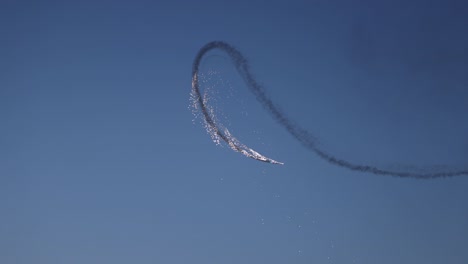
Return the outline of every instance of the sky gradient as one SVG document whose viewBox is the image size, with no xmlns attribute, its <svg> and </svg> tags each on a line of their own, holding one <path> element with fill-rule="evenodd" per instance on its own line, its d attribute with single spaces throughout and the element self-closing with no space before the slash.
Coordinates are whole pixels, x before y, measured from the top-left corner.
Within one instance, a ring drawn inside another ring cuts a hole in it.
<svg viewBox="0 0 468 264">
<path fill-rule="evenodd" d="M 388 168 L 445 168 L 466 169 L 468 165 L 468 51 L 468 5 L 461 1 L 264 1 L 62 1 L 6 1 L 0 4 L 0 242 L 0 263 L 273 263 L 447 263 L 462 264 L 468 262 L 468 176 L 427 181 L 386 177 L 348 171 L 328 164 L 304 148 L 270 117 L 258 103 L 221 52 L 204 60 L 203 70 L 218 69 L 214 77 L 225 81 L 212 86 L 218 93 L 212 95 L 229 126 L 240 140 L 262 153 L 286 164 L 279 166 L 258 162 L 214 144 L 189 109 L 192 63 L 198 50 L 209 41 L 222 40 L 234 45 L 249 59 L 253 73 L 272 98 L 291 119 L 313 132 L 323 147 L 340 157 L 356 162 L 364 162 Z"/>
</svg>

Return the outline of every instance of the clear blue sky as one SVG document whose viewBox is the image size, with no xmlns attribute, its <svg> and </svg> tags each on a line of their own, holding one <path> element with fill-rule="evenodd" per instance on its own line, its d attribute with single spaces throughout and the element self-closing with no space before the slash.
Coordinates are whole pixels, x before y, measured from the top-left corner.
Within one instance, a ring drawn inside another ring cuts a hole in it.
<svg viewBox="0 0 468 264">
<path fill-rule="evenodd" d="M 219 85 L 219 89 L 231 90 L 235 96 L 220 105 L 226 115 L 232 115 L 232 127 L 242 141 L 286 165 L 278 166 L 258 162 L 213 144 L 200 124 L 193 124 L 189 104 L 192 60 L 200 47 L 211 40 L 224 40 L 234 45 L 249 58 L 253 72 L 288 116 L 313 132 L 326 149 L 345 159 L 389 168 L 400 166 L 468 168 L 468 33 L 468 5 L 463 1 L 128 1 L 6 1 L 0 3 L 0 264 L 97 263 L 195 263 L 360 263 L 367 264 L 422 263 L 468 264 L 468 177 L 424 181 L 385 177 L 353 172 L 332 166 L 306 150 L 269 117 L 230 69 L 227 61 L 218 56 L 208 57 L 203 67 L 225 68 L 222 77 L 233 85 Z M 218 100 L 225 100 L 222 90 Z"/>
</svg>

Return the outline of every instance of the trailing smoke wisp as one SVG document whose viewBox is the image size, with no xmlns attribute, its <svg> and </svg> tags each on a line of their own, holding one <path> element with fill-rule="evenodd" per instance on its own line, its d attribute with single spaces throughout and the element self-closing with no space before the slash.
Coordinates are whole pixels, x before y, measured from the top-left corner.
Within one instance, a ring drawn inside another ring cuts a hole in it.
<svg viewBox="0 0 468 264">
<path fill-rule="evenodd" d="M 397 177 L 427 179 L 468 175 L 468 171 L 464 170 L 460 171 L 451 171 L 431 173 L 418 173 L 387 170 L 373 166 L 364 164 L 356 164 L 338 158 L 318 147 L 315 139 L 312 134 L 287 118 L 272 101 L 266 93 L 262 86 L 257 82 L 251 73 L 249 64 L 246 58 L 235 48 L 226 42 L 218 41 L 214 41 L 208 43 L 201 48 L 195 57 L 192 68 L 192 92 L 201 111 L 207 128 L 213 132 L 218 137 L 228 144 L 234 150 L 240 152 L 246 156 L 261 161 L 271 163 L 282 164 L 278 162 L 263 156 L 239 142 L 231 135 L 228 130 L 218 126 L 214 119 L 211 115 L 208 107 L 200 92 L 199 81 L 199 69 L 202 59 L 209 51 L 217 49 L 226 53 L 230 58 L 236 69 L 250 90 L 261 104 L 278 123 L 282 126 L 297 140 L 305 147 L 316 154 L 321 158 L 334 165 L 351 170 L 369 173 L 377 175 L 384 175 Z"/>
</svg>

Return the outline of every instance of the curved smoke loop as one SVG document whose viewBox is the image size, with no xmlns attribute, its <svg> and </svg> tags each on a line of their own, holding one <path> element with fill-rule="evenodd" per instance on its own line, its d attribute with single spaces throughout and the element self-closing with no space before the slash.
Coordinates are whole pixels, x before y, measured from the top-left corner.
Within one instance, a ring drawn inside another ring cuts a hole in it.
<svg viewBox="0 0 468 264">
<path fill-rule="evenodd" d="M 226 53 L 230 58 L 236 69 L 250 90 L 256 98 L 275 120 L 282 126 L 297 140 L 305 147 L 316 154 L 321 158 L 334 165 L 342 167 L 351 170 L 381 175 L 408 178 L 428 179 L 468 175 L 468 171 L 464 170 L 460 171 L 450 171 L 431 173 L 418 173 L 387 170 L 369 165 L 361 164 L 356 164 L 338 158 L 318 147 L 315 139 L 310 132 L 302 128 L 287 118 L 271 100 L 266 93 L 263 88 L 255 79 L 251 73 L 249 64 L 246 58 L 235 48 L 226 42 L 218 41 L 214 41 L 208 43 L 201 48 L 195 57 L 192 68 L 192 92 L 195 101 L 202 113 L 208 131 L 215 137 L 224 141 L 235 151 L 239 152 L 248 157 L 264 162 L 275 164 L 284 164 L 264 156 L 243 144 L 230 134 L 228 130 L 218 125 L 214 118 L 214 114 L 210 113 L 207 101 L 201 96 L 199 84 L 199 68 L 202 60 L 205 54 L 214 49 L 218 49 Z"/>
</svg>

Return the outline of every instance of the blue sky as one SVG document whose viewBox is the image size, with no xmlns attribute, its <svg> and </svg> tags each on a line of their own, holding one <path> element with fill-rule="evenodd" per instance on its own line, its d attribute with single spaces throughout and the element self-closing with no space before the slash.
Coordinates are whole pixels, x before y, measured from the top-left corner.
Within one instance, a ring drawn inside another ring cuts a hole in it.
<svg viewBox="0 0 468 264">
<path fill-rule="evenodd" d="M 213 143 L 200 124 L 193 123 L 189 103 L 192 61 L 201 46 L 212 40 L 224 40 L 235 46 L 249 58 L 253 72 L 288 116 L 314 133 L 326 149 L 344 159 L 390 168 L 400 166 L 467 168 L 468 147 L 466 114 L 468 110 L 467 45 L 468 6 L 462 1 L 362 1 L 168 1 L 2 1 L 0 9 L 0 263 L 7 263 L 413 263 L 466 263 L 468 238 L 468 177 L 462 177 L 427 181 L 392 178 L 352 172 L 330 165 L 302 147 L 259 106 L 227 61 L 215 56 L 207 58 L 204 68 L 223 69 L 221 77 L 233 85 L 219 88 L 233 91 L 234 96 L 226 99 L 222 89 L 217 100 L 236 134 L 244 143 L 286 164 L 282 167 L 254 161 Z"/>
</svg>

